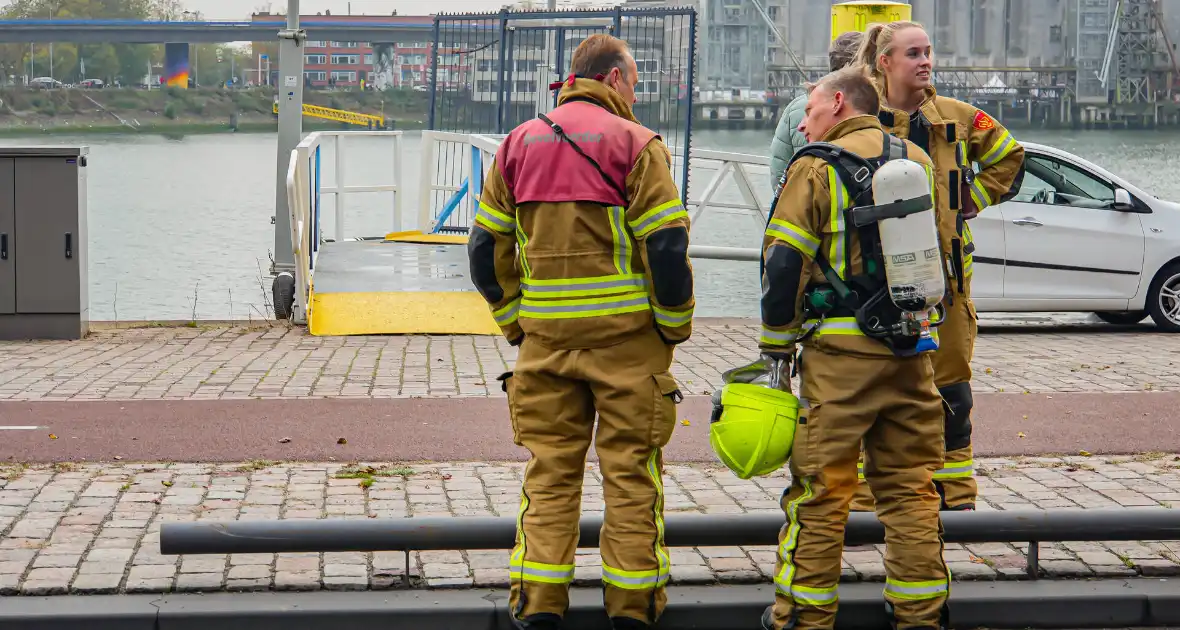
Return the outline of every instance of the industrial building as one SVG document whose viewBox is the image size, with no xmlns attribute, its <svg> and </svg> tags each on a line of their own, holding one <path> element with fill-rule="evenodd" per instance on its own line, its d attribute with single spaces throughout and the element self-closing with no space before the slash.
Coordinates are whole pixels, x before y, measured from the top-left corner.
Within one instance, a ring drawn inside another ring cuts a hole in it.
<svg viewBox="0 0 1180 630">
<path fill-rule="evenodd" d="M 936 61 L 936 81 L 943 92 L 979 104 L 1001 118 L 1020 116 L 1032 124 L 1117 125 L 1151 125 L 1176 122 L 1180 16 L 1180 3 L 1161 0 L 909 0 L 914 20 L 923 24 L 931 35 Z M 627 0 L 626 6 L 691 6 L 698 11 L 696 84 L 700 118 L 760 126 L 777 119 L 777 105 L 800 93 L 804 82 L 826 74 L 831 6 L 843 0 Z"/>
</svg>

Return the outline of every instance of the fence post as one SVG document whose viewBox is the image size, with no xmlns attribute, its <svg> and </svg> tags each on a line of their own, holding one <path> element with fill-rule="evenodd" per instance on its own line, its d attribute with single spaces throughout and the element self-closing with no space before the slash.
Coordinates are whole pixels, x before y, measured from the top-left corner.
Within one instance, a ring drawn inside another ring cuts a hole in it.
<svg viewBox="0 0 1180 630">
<path fill-rule="evenodd" d="M 505 58 L 507 46 L 507 36 L 508 12 L 506 8 L 502 8 L 500 14 L 500 30 L 498 64 L 498 97 L 497 110 L 496 133 L 499 134 L 503 133 L 504 108 L 505 90 L 505 76 L 506 62 Z"/>
<path fill-rule="evenodd" d="M 685 141 L 683 149 L 682 204 L 687 205 L 689 196 L 690 176 L 690 158 L 694 112 L 695 57 L 696 53 L 697 23 L 697 13 L 694 9 L 689 12 L 690 25 L 689 36 L 686 95 L 687 105 Z"/>
<path fill-rule="evenodd" d="M 428 123 L 428 129 L 435 130 L 436 116 L 436 102 L 438 90 L 437 80 L 438 78 L 438 51 L 440 39 L 440 26 L 439 15 L 435 15 L 433 22 L 433 41 L 431 55 L 431 88 Z"/>
<path fill-rule="evenodd" d="M 616 6 L 614 11 L 613 34 L 615 37 L 622 38 L 622 24 L 623 10 L 622 5 Z"/>
</svg>

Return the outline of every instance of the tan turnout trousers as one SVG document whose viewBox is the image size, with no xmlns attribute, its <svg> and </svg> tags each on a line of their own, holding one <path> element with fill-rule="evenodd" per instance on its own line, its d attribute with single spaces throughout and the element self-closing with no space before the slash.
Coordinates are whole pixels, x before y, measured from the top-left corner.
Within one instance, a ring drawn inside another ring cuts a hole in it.
<svg viewBox="0 0 1180 630">
<path fill-rule="evenodd" d="M 898 628 L 941 627 L 951 576 L 943 560 L 939 498 L 931 475 L 943 465 L 944 404 L 933 384 L 933 371 L 928 355 L 906 358 L 851 356 L 805 347 L 799 364 L 801 409 L 790 466 L 793 481 L 780 502 L 788 520 L 780 533 L 775 582 L 777 595 L 771 619 L 776 630 L 788 627 L 794 617 L 795 628 L 833 628 L 838 604 L 837 594 L 847 514 L 857 483 L 857 461 L 862 443 L 865 449 L 865 477 L 876 500 L 877 513 L 887 532 L 885 601 L 892 605 Z"/>
<path fill-rule="evenodd" d="M 564 616 L 568 607 L 568 589 L 574 577 L 582 491 L 588 449 L 593 441 L 600 462 L 606 506 L 600 544 L 606 613 L 613 618 L 630 618 L 653 625 L 667 604 L 664 588 L 670 576 L 670 557 L 664 543 L 664 510 L 662 449 L 672 437 L 680 393 L 669 371 L 673 351 L 653 329 L 625 342 L 608 347 L 570 350 L 548 349 L 526 335 L 513 372 L 506 382 L 515 443 L 528 449 L 532 455 L 525 469 L 515 547 L 510 558 L 510 607 L 519 620 L 541 612 Z"/>
<path fill-rule="evenodd" d="M 935 383 L 952 411 L 958 411 L 963 397 L 971 398 L 969 383 L 972 378 L 971 360 L 978 331 L 978 318 L 970 298 L 961 294 L 953 296 L 953 304 L 945 300 L 946 320 L 935 330 L 940 348 L 929 355 L 935 371 Z M 948 436 L 947 441 L 958 447 L 946 451 L 943 466 L 933 474 L 941 500 L 941 509 L 952 510 L 974 507 L 978 491 L 977 483 L 973 473 L 973 449 L 968 436 Z M 873 495 L 864 481 L 863 456 L 858 464 L 858 474 L 862 482 L 858 485 L 851 508 L 854 511 L 874 511 Z M 949 425 L 953 431 L 970 430 L 969 410 L 968 417 Z"/>
</svg>

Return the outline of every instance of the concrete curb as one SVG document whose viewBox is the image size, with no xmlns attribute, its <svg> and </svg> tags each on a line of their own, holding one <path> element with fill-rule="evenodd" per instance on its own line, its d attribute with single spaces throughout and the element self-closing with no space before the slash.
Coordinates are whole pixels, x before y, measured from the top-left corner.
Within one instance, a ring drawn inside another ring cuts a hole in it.
<svg viewBox="0 0 1180 630">
<path fill-rule="evenodd" d="M 506 590 L 473 589 L 469 590 L 225 594 L 131 595 L 4 598 L 0 604 L 0 628 L 7 630 L 206 630 L 336 630 L 344 626 L 350 630 L 510 630 Z M 1129 579 L 1025 582 L 956 582 L 952 592 L 952 625 L 957 628 L 1104 628 L 1161 627 L 1180 624 L 1180 589 L 1174 580 L 1133 578 Z M 692 629 L 707 630 L 756 629 L 763 609 L 774 599 L 771 585 L 670 587 L 669 607 L 659 627 L 664 630 Z M 886 627 L 880 584 L 855 583 L 840 585 L 841 605 L 838 626 L 842 630 L 867 630 Z M 609 627 L 601 606 L 601 591 L 595 588 L 577 588 L 572 591 L 568 630 L 589 630 Z"/>
</svg>

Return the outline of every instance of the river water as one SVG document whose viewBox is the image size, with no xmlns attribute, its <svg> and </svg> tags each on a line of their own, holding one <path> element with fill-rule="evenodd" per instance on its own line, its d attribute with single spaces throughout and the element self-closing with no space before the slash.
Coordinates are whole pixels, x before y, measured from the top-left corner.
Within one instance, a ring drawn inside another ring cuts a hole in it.
<svg viewBox="0 0 1180 630">
<path fill-rule="evenodd" d="M 53 135 L 3 139 L 4 144 L 89 145 L 89 262 L 90 314 L 91 320 L 200 319 L 259 319 L 264 315 L 270 288 L 267 276 L 275 240 L 271 217 L 274 212 L 276 153 L 276 134 L 218 134 L 172 137 L 157 135 Z M 1155 131 L 1075 131 L 1017 130 L 1019 139 L 1048 144 L 1070 151 L 1118 173 L 1162 198 L 1180 200 L 1180 181 L 1169 158 L 1180 154 L 1180 134 Z M 757 317 L 759 292 L 756 263 L 694 260 L 698 316 Z M 747 215 L 716 212 L 702 216 L 692 228 L 694 243 L 758 248 L 763 220 Z M 391 193 L 364 193 L 347 197 L 345 236 L 381 235 L 393 228 Z M 393 153 L 377 139 L 359 139 L 349 148 L 345 165 L 349 185 L 389 183 Z M 726 151 L 766 154 L 770 132 L 709 130 L 694 132 L 694 146 Z M 402 183 L 410 188 L 403 202 L 404 229 L 415 228 L 420 135 L 407 131 L 402 152 Z M 769 203 L 771 186 L 766 168 L 750 173 L 763 205 Z M 698 196 L 715 171 L 694 167 L 691 177 L 694 198 Z M 325 196 L 325 235 L 334 236 L 333 202 Z M 739 199 L 735 187 L 727 186 L 717 198 L 733 202 Z M 331 160 L 326 160 L 325 180 L 333 176 Z"/>
</svg>

